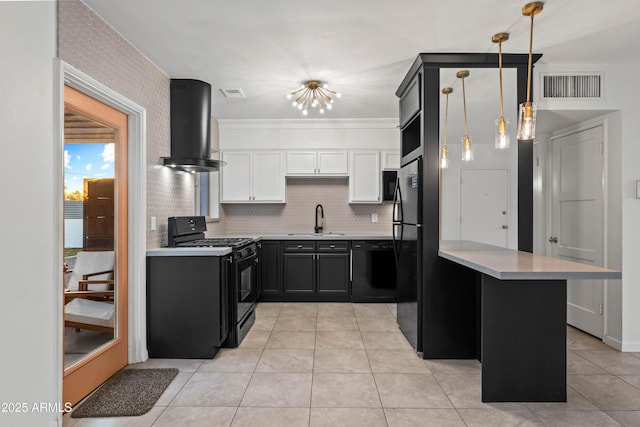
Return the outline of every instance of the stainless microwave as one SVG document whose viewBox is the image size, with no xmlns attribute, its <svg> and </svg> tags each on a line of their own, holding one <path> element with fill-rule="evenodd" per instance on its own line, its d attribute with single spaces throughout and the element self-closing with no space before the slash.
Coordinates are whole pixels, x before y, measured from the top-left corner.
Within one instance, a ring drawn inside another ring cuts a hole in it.
<svg viewBox="0 0 640 427">
<path fill-rule="evenodd" d="M 397 176 L 397 170 L 382 170 L 382 201 L 393 201 L 396 184 Z"/>
</svg>

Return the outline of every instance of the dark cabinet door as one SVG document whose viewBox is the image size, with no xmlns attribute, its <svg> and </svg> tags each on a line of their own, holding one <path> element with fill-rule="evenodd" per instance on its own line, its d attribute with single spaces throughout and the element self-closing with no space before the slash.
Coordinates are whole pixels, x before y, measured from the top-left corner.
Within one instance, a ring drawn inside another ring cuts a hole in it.
<svg viewBox="0 0 640 427">
<path fill-rule="evenodd" d="M 260 272 L 260 297 L 270 295 L 281 295 L 283 292 L 282 285 L 281 264 L 281 249 L 280 242 L 276 241 L 261 241 L 261 252 L 259 260 Z"/>
<path fill-rule="evenodd" d="M 310 254 L 286 253 L 283 256 L 284 260 L 283 265 L 284 295 L 303 294 L 313 294 L 315 291 L 315 254 Z"/>
<path fill-rule="evenodd" d="M 317 255 L 317 293 L 321 295 L 329 293 L 334 294 L 343 294 L 349 297 L 349 257 L 348 253 L 339 254 L 329 253 L 321 253 Z"/>
</svg>

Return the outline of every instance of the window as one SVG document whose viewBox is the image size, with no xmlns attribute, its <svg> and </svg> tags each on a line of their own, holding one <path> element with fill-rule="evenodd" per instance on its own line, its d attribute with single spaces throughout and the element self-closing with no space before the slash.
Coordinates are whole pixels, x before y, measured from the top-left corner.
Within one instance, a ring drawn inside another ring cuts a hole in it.
<svg viewBox="0 0 640 427">
<path fill-rule="evenodd" d="M 219 183 L 220 171 L 204 173 L 198 173 L 196 179 L 194 180 L 195 186 L 195 215 L 205 216 L 209 220 L 219 220 Z"/>
</svg>

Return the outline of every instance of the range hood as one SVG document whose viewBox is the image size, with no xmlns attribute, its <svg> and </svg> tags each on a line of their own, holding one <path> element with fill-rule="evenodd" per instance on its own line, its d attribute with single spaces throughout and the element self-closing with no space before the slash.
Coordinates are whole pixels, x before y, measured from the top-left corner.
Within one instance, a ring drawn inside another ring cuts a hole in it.
<svg viewBox="0 0 640 427">
<path fill-rule="evenodd" d="M 211 84 L 202 81 L 189 79 L 170 79 L 170 114 L 171 136 L 171 156 L 161 158 L 164 165 L 180 171 L 193 172 L 209 172 L 218 171 L 223 163 L 218 160 L 211 159 L 211 127 L 210 123 L 211 117 Z"/>
</svg>

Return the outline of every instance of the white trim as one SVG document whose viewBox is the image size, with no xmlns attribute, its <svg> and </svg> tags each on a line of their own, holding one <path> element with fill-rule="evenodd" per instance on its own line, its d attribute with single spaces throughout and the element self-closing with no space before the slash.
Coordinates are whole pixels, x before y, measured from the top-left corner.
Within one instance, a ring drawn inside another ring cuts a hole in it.
<svg viewBox="0 0 640 427">
<path fill-rule="evenodd" d="M 219 127 L 220 130 L 274 129 L 393 129 L 398 128 L 398 118 L 382 118 L 380 119 L 218 119 Z"/>
<path fill-rule="evenodd" d="M 62 162 L 62 153 L 64 149 L 64 143 L 62 123 L 64 115 L 63 110 L 63 88 L 65 84 L 86 94 L 128 115 L 128 154 L 129 168 L 128 172 L 129 208 L 128 220 L 129 224 L 129 253 L 128 260 L 129 268 L 128 281 L 129 285 L 128 330 L 128 363 L 142 362 L 148 358 L 146 342 L 146 222 L 146 109 L 130 100 L 74 67 L 59 59 L 56 74 L 57 83 L 55 105 L 58 116 L 55 124 L 58 149 L 55 154 L 56 168 L 55 190 L 56 198 L 56 212 L 58 223 L 62 222 L 63 179 Z M 56 283 L 60 300 L 56 310 L 56 317 L 52 322 L 55 326 L 55 332 L 60 338 L 58 342 L 59 347 L 55 355 L 57 365 L 62 366 L 62 289 L 61 271 Z M 62 398 L 62 370 L 56 374 L 56 385 L 59 393 L 59 402 Z M 62 227 L 56 227 L 56 241 L 62 241 Z M 62 259 L 61 244 L 55 255 Z"/>
</svg>

